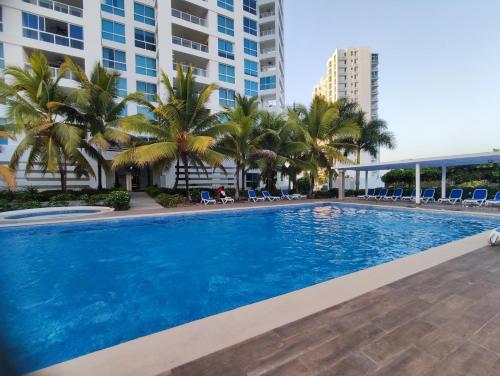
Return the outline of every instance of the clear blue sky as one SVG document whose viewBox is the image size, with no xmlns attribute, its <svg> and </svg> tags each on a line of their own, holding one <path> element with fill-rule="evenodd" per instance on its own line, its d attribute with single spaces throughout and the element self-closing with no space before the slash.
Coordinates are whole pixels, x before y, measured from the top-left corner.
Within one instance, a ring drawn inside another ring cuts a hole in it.
<svg viewBox="0 0 500 376">
<path fill-rule="evenodd" d="M 387 121 L 390 128 L 396 135 L 398 146 L 394 151 L 382 150 L 381 159 L 386 161 L 396 159 L 489 151 L 500 146 L 500 0 L 311 0 L 307 1 L 285 0 L 286 104 L 296 102 L 309 104 L 313 87 L 324 73 L 326 61 L 335 48 L 366 46 L 379 53 L 379 117 Z"/>
</svg>

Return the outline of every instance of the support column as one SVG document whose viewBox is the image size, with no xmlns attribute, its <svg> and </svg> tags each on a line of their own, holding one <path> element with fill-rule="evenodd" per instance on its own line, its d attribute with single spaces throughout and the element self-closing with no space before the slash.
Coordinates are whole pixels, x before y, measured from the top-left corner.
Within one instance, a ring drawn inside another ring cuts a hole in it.
<svg viewBox="0 0 500 376">
<path fill-rule="evenodd" d="M 446 166 L 443 165 L 441 169 L 442 170 L 441 179 L 441 198 L 446 198 L 446 180 L 447 170 Z"/>
<path fill-rule="evenodd" d="M 339 200 L 344 200 L 345 196 L 345 171 L 341 171 L 343 170 L 339 171 Z"/>
<path fill-rule="evenodd" d="M 418 206 L 421 202 L 421 192 L 420 177 L 421 179 L 420 172 L 420 165 L 418 162 L 415 167 L 415 179 L 416 199 L 416 203 Z"/>
<path fill-rule="evenodd" d="M 365 195 L 368 195 L 368 171 L 365 171 Z"/>
</svg>

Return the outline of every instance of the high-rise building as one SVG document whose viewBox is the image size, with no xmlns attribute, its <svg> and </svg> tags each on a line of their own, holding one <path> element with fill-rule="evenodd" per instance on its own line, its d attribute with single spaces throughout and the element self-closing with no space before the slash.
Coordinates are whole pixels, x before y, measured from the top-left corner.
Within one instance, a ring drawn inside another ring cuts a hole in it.
<svg viewBox="0 0 500 376">
<path fill-rule="evenodd" d="M 106 67 L 120 72 L 120 93 L 144 92 L 152 101 L 154 94 L 165 96 L 159 81 L 159 70 L 164 71 L 175 80 L 177 65 L 192 66 L 199 88 L 210 83 L 216 83 L 219 89 L 211 96 L 208 106 L 213 111 L 220 111 L 224 105 L 234 106 L 235 93 L 258 97 L 262 108 L 278 112 L 284 110 L 284 75 L 283 0 L 24 0 L 1 0 L 0 5 L 0 66 L 13 65 L 26 66 L 27 56 L 38 49 L 47 56 L 55 76 L 65 56 L 69 56 L 89 74 L 98 61 Z M 24 166 L 22 162 L 18 174 L 18 186 L 29 185 L 48 187 L 57 186 L 58 178 L 35 171 L 28 176 L 24 176 Z M 202 176 L 193 184 L 200 186 L 222 183 L 231 186 L 234 180 L 230 173 L 226 175 L 218 170 Z M 168 184 L 173 172 L 167 171 L 160 176 L 152 178 L 146 172 L 134 172 L 135 185 L 143 187 L 150 183 Z M 0 163 L 7 163 L 16 145 L 15 141 L 1 139 Z M 95 180 L 70 177 L 68 187 L 95 186 Z M 107 187 L 119 184 L 125 172 L 118 171 L 105 182 Z M 60 81 L 62 86 L 70 90 L 79 84 L 69 75 Z M 129 103 L 127 114 L 148 113 L 145 108 Z M 4 111 L 0 104 L 0 122 L 6 122 L 2 115 Z M 112 159 L 112 152 L 106 157 Z"/>
<path fill-rule="evenodd" d="M 313 95 L 320 95 L 332 102 L 342 98 L 347 98 L 358 103 L 363 111 L 371 118 L 376 118 L 378 115 L 378 54 L 372 53 L 370 49 L 365 47 L 358 48 L 336 49 L 328 60 L 326 66 L 326 74 L 321 78 L 320 82 L 313 90 Z"/>
</svg>

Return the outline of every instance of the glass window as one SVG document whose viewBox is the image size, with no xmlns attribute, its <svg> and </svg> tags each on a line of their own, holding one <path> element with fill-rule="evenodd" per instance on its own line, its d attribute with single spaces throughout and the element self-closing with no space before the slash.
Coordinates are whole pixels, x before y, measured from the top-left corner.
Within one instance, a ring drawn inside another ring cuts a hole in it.
<svg viewBox="0 0 500 376">
<path fill-rule="evenodd" d="M 234 66 L 227 65 L 225 64 L 219 63 L 219 80 L 222 81 L 231 83 L 235 83 L 235 70 Z"/>
<path fill-rule="evenodd" d="M 123 98 L 127 96 L 127 82 L 126 78 L 120 77 L 119 77 L 117 81 L 117 94 L 118 96 Z"/>
<path fill-rule="evenodd" d="M 243 10 L 253 14 L 255 15 L 257 14 L 256 7 L 256 0 L 243 0 Z"/>
<path fill-rule="evenodd" d="M 234 10 L 234 7 L 233 0 L 217 0 L 217 4 L 218 6 L 227 10 L 232 11 Z"/>
<path fill-rule="evenodd" d="M 105 12 L 111 13 L 119 16 L 123 16 L 125 15 L 124 6 L 124 0 L 101 0 L 101 10 Z"/>
<path fill-rule="evenodd" d="M 219 88 L 219 103 L 222 107 L 223 106 L 235 107 L 235 91 L 233 90 L 223 88 Z"/>
<path fill-rule="evenodd" d="M 139 55 L 136 55 L 136 73 L 153 77 L 157 77 L 157 66 L 156 59 Z"/>
<path fill-rule="evenodd" d="M 121 43 L 125 43 L 125 25 L 121 23 L 116 22 L 105 19 L 102 19 L 102 38 L 105 39 Z"/>
<path fill-rule="evenodd" d="M 234 23 L 233 19 L 219 15 L 218 16 L 218 31 L 225 34 L 232 36 L 234 36 Z"/>
<path fill-rule="evenodd" d="M 0 118 L 0 130 L 2 130 L 4 125 L 7 124 L 7 119 L 5 118 Z M 1 138 L 0 136 L 0 145 L 7 145 L 8 143 L 8 138 Z"/>
<path fill-rule="evenodd" d="M 136 21 L 155 26 L 155 9 L 152 7 L 136 2 L 134 4 L 134 17 L 135 21 Z"/>
<path fill-rule="evenodd" d="M 267 77 L 262 77 L 260 80 L 260 90 L 264 90 L 277 88 L 276 87 L 276 76 L 271 76 Z"/>
<path fill-rule="evenodd" d="M 135 28 L 135 46 L 139 48 L 141 48 L 152 51 L 156 51 L 156 43 L 155 34 L 141 29 Z"/>
<path fill-rule="evenodd" d="M 5 66 L 4 52 L 4 48 L 3 43 L 0 43 L 0 68 L 2 68 L 2 70 Z"/>
<path fill-rule="evenodd" d="M 0 8 L 0 32 L 4 31 L 3 30 L 3 11 L 1 6 Z"/>
<path fill-rule="evenodd" d="M 136 90 L 139 92 L 145 93 L 146 95 L 146 99 L 150 101 L 155 101 L 156 91 L 157 93 L 157 88 L 156 84 L 144 82 L 142 81 L 137 81 L 136 84 Z"/>
<path fill-rule="evenodd" d="M 123 51 L 113 49 L 104 47 L 103 50 L 103 67 L 124 71 L 126 71 L 126 53 Z"/>
<path fill-rule="evenodd" d="M 244 73 L 251 76 L 257 77 L 258 75 L 258 63 L 250 60 L 245 59 L 244 62 Z"/>
<path fill-rule="evenodd" d="M 145 115 L 147 119 L 151 120 L 155 120 L 156 119 L 156 115 L 151 111 L 149 107 L 141 106 L 137 106 L 137 113 Z"/>
<path fill-rule="evenodd" d="M 234 46 L 232 42 L 222 39 L 218 39 L 218 55 L 221 57 L 227 58 L 233 60 L 234 60 Z"/>
<path fill-rule="evenodd" d="M 246 17 L 244 17 L 244 32 L 257 36 L 257 22 L 253 20 Z"/>
<path fill-rule="evenodd" d="M 257 42 L 245 38 L 244 41 L 244 52 L 249 55 L 253 56 L 257 56 Z"/>
<path fill-rule="evenodd" d="M 244 81 L 245 91 L 244 89 L 245 96 L 251 96 L 249 97 L 258 96 L 258 83 L 253 81 L 246 80 Z"/>
<path fill-rule="evenodd" d="M 66 28 L 62 26 L 55 30 L 47 31 L 44 17 L 22 12 L 23 36 L 28 38 L 35 39 L 45 42 L 81 49 L 84 47 L 83 38 L 83 29 L 81 26 L 70 24 L 65 24 Z"/>
</svg>

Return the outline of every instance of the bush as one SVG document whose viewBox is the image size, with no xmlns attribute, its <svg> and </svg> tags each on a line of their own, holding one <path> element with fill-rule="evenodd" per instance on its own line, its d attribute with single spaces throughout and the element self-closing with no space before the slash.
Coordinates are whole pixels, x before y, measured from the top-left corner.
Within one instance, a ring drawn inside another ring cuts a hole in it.
<svg viewBox="0 0 500 376">
<path fill-rule="evenodd" d="M 49 201 L 48 206 L 52 207 L 63 206 L 69 206 L 69 202 L 72 198 L 72 195 L 68 193 L 60 193 L 51 197 Z"/>
<path fill-rule="evenodd" d="M 9 211 L 11 208 L 10 201 L 5 199 L 0 198 L 0 212 L 5 211 Z"/>
<path fill-rule="evenodd" d="M 297 180 L 297 189 L 300 194 L 308 194 L 310 189 L 310 181 L 308 177 L 303 177 Z"/>
<path fill-rule="evenodd" d="M 104 205 L 112 207 L 116 210 L 128 210 L 130 207 L 130 198 L 131 198 L 129 193 L 125 191 L 113 191 L 107 195 L 104 201 Z"/>
<path fill-rule="evenodd" d="M 96 193 L 92 194 L 84 194 L 80 196 L 80 200 L 84 202 L 85 204 L 90 206 L 99 205 L 103 205 L 104 201 L 105 201 L 109 194 L 110 193 L 103 193 L 97 194 L 99 193 Z"/>
<path fill-rule="evenodd" d="M 145 192 L 151 197 L 154 198 L 163 192 L 162 191 L 160 188 L 159 188 L 155 186 L 149 186 L 145 188 Z"/>
<path fill-rule="evenodd" d="M 29 186 L 31 187 L 26 187 L 20 191 L 16 194 L 17 198 L 24 201 L 39 201 L 41 200 L 41 196 L 37 188 L 33 187 Z"/>
<path fill-rule="evenodd" d="M 157 203 L 158 203 L 164 207 L 169 208 L 178 207 L 176 206 L 184 202 L 184 198 L 182 196 L 178 195 L 173 195 L 165 193 L 161 193 L 157 195 L 155 199 Z"/>
</svg>

